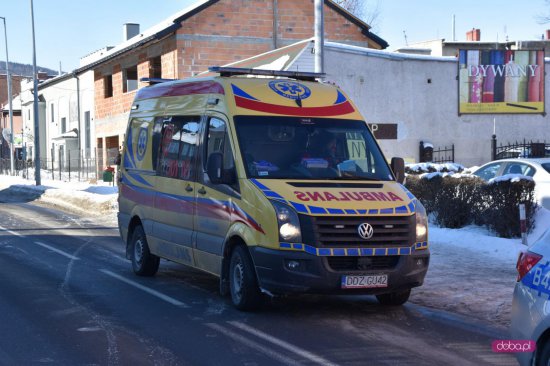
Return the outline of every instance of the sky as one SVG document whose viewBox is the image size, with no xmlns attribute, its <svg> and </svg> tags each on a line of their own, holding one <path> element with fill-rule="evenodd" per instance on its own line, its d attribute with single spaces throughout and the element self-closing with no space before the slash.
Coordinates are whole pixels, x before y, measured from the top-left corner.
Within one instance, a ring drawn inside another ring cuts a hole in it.
<svg viewBox="0 0 550 366">
<path fill-rule="evenodd" d="M 378 5 L 378 15 L 373 23 L 375 33 L 390 44 L 389 51 L 406 45 L 404 32 L 409 43 L 441 38 L 452 41 L 452 17 L 455 16 L 456 41 L 465 40 L 465 33 L 473 28 L 481 28 L 481 41 L 523 40 L 539 39 L 546 29 L 550 29 L 550 24 L 538 24 L 537 16 L 550 15 L 550 3 L 545 0 L 463 0 L 455 2 L 436 0 L 363 0 L 370 9 Z M 92 2 L 83 0 L 35 0 L 34 5 L 36 52 L 37 65 L 57 70 L 70 71 L 78 67 L 80 58 L 106 46 L 114 46 L 122 42 L 122 27 L 124 23 L 139 23 L 143 31 L 196 2 L 192 0 L 96 0 Z M 0 0 L 0 17 L 5 17 L 8 37 L 9 61 L 32 64 L 32 29 L 30 0 Z M 5 61 L 6 56 L 3 27 L 0 21 L 0 61 Z"/>
</svg>

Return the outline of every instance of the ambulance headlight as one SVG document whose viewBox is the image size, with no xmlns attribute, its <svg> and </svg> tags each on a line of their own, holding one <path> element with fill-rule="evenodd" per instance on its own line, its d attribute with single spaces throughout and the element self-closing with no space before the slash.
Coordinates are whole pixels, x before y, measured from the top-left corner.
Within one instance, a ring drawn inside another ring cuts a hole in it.
<svg viewBox="0 0 550 366">
<path fill-rule="evenodd" d="M 301 243 L 301 233 L 299 219 L 297 214 L 295 210 L 289 206 L 283 203 L 275 201 L 271 201 L 272 205 L 274 206 L 277 218 L 279 230 L 279 237 L 280 241 L 297 243 Z"/>
<path fill-rule="evenodd" d="M 425 208 L 419 201 L 416 201 L 416 242 L 423 242 L 427 241 L 428 231 L 428 220 Z"/>
</svg>

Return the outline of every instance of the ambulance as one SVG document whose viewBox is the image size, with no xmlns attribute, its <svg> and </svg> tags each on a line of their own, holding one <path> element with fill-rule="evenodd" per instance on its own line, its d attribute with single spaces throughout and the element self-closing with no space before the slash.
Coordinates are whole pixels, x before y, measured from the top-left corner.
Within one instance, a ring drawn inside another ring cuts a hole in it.
<svg viewBox="0 0 550 366">
<path fill-rule="evenodd" d="M 427 215 L 424 206 L 403 186 L 404 172 L 403 158 L 395 158 L 388 164 L 367 124 L 352 101 L 337 86 L 317 81 L 321 74 L 249 69 L 215 67 L 210 69 L 212 76 L 160 82 L 137 91 L 131 110 L 119 170 L 119 230 L 136 275 L 151 276 L 157 273 L 161 258 L 199 269 L 218 277 L 222 296 L 229 294 L 235 307 L 241 310 L 257 309 L 266 297 L 298 293 L 374 295 L 382 305 L 401 305 L 408 300 L 412 288 L 422 285 L 429 263 Z"/>
</svg>

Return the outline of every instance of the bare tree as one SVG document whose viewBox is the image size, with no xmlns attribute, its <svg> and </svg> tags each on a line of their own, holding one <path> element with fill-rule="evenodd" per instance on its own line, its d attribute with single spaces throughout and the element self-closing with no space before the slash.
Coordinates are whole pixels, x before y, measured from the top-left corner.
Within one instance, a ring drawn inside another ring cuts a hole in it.
<svg viewBox="0 0 550 366">
<path fill-rule="evenodd" d="M 380 7 L 379 0 L 333 0 L 334 2 L 342 7 L 369 25 L 374 29 L 378 27 L 377 21 L 379 17 L 380 13 Z"/>
</svg>

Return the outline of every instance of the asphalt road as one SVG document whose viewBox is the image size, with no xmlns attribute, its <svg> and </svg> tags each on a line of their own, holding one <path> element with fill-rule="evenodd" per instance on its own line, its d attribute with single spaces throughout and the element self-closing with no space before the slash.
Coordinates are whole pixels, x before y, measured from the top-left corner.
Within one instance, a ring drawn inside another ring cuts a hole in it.
<svg viewBox="0 0 550 366">
<path fill-rule="evenodd" d="M 131 270 L 131 263 L 124 258 L 124 248 L 114 221 L 106 219 L 86 219 L 0 195 L 0 230 L 0 365 L 313 365 L 516 365 L 513 355 L 492 353 L 491 342 L 496 339 L 509 339 L 506 333 L 467 318 L 411 304 L 396 308 L 383 308 L 370 296 L 299 296 L 272 300 L 258 313 L 242 313 L 233 308 L 229 299 L 220 297 L 216 278 L 163 260 L 158 275 L 153 278 L 136 277 Z"/>
</svg>

